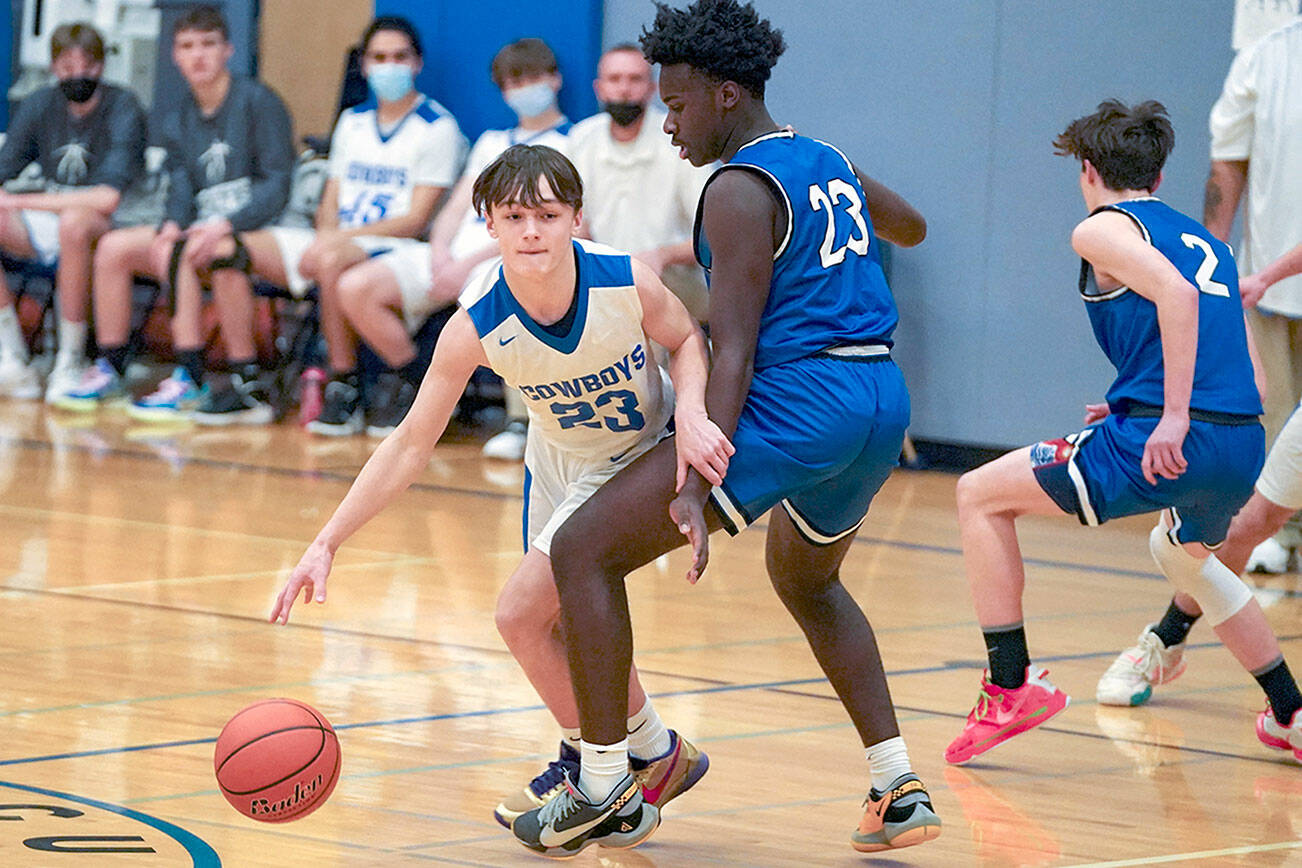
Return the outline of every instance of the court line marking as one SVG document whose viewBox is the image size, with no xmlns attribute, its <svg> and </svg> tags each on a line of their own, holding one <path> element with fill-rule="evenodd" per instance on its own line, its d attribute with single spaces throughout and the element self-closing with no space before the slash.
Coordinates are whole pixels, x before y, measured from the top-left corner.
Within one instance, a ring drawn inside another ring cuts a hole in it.
<svg viewBox="0 0 1302 868">
<path fill-rule="evenodd" d="M 822 700 L 837 700 L 834 695 L 787 689 L 795 686 L 826 683 L 824 676 L 809 678 L 735 684 L 726 683 L 704 687 L 652 693 L 654 699 L 753 690 L 773 690 L 789 695 Z M 342 731 L 532 712 L 546 710 L 542 703 L 427 715 L 417 715 L 370 721 L 336 724 L 334 730 Z M 82 751 L 0 760 L 0 767 L 211 744 L 215 743 L 216 737 L 201 738 L 94 749 Z M 949 661 L 939 666 L 888 671 L 887 676 L 892 677 L 981 668 L 984 664 L 965 661 Z M 1274 758 L 1254 757 L 1227 751 L 1189 746 L 1169 746 L 1173 749 L 1201 755 L 1274 763 Z M 964 719 L 966 712 L 950 712 L 897 704 L 896 710 L 932 717 Z M 1105 734 L 1046 725 L 1039 728 L 1044 731 L 1108 741 L 1114 740 Z M 1108 651 L 1038 658 L 1046 662 L 1111 656 L 1116 652 Z M 1171 696 L 1247 689 L 1240 685 L 1227 685 L 1198 691 L 1168 692 Z M 1217 643 L 1204 643 L 1195 647 L 1215 647 Z"/>
<path fill-rule="evenodd" d="M 1235 856 L 1302 848 L 1302 841 L 1295 840 L 1268 844 L 1248 845 L 1212 850 L 1197 851 L 1121 860 L 1075 864 L 1066 868 L 1127 868 L 1127 866 L 1138 866 Z"/>
<path fill-rule="evenodd" d="M 180 845 L 192 859 L 194 868 L 220 868 L 222 863 L 217 853 L 208 843 L 189 831 L 171 823 L 133 809 L 86 797 L 48 789 L 0 780 L 0 787 L 13 789 L 61 799 L 89 806 L 133 820 L 162 832 Z"/>
</svg>

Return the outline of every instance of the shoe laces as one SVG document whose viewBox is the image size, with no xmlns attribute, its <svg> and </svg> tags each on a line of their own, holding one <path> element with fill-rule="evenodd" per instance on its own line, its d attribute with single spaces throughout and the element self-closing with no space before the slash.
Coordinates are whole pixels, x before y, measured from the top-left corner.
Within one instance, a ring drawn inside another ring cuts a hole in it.
<svg viewBox="0 0 1302 868">
<path fill-rule="evenodd" d="M 534 793 L 541 796 L 552 790 L 557 786 L 565 782 L 570 771 L 577 768 L 576 764 L 569 760 L 563 759 L 557 759 L 550 762 L 545 770 L 531 781 L 530 786 Z"/>
<path fill-rule="evenodd" d="M 556 822 L 562 822 L 580 809 L 574 790 L 574 785 L 569 777 L 568 770 L 564 774 L 565 788 L 541 807 L 539 813 L 539 820 L 542 825 L 546 825 Z"/>
</svg>

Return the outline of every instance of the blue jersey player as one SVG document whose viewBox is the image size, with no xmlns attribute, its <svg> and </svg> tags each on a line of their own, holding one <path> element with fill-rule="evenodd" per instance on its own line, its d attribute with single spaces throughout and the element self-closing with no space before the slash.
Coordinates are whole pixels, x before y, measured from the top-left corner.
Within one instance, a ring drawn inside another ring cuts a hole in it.
<svg viewBox="0 0 1302 868">
<path fill-rule="evenodd" d="M 875 493 L 897 461 L 909 415 L 908 391 L 890 353 L 897 313 L 880 265 L 877 235 L 909 247 L 925 236 L 925 221 L 902 198 L 858 173 L 839 150 L 779 128 L 764 105 L 764 85 L 784 46 L 781 34 L 739 0 L 699 0 L 683 11 L 659 5 L 654 25 L 641 38 L 648 61 L 661 64 L 660 91 L 668 111 L 664 129 L 693 165 L 724 162 L 703 190 L 695 233 L 698 258 L 710 271 L 710 327 L 714 358 L 706 394 L 710 417 L 731 437 L 736 448 L 723 483 L 713 487 L 694 472 L 675 480 L 672 443 L 662 444 L 622 471 L 573 514 L 552 540 L 552 556 L 583 736 L 580 779 L 541 808 L 517 817 L 512 832 L 528 847 L 549 856 L 569 856 L 588 844 L 621 841 L 622 818 L 646 809 L 629 770 L 623 717 L 632 639 L 624 584 L 627 574 L 689 540 L 696 555 L 688 579 L 694 581 L 706 564 L 708 530 L 738 531 L 773 508 L 766 544 L 771 584 L 803 631 L 863 741 L 871 780 L 866 814 L 851 839 L 857 850 L 874 851 L 920 843 L 938 836 L 941 827 L 923 783 L 914 775 L 895 717 L 874 634 L 857 604 L 839 580 L 839 567 Z"/>
<path fill-rule="evenodd" d="M 1090 527 L 1119 516 L 1160 512 L 1149 542 L 1153 558 L 1177 591 L 1195 599 L 1225 644 L 1258 676 L 1274 708 L 1287 710 L 1286 727 L 1302 700 L 1262 612 L 1244 583 L 1215 556 L 1234 515 L 1249 497 L 1265 456 L 1261 409 L 1231 250 L 1201 225 L 1152 196 L 1175 138 L 1164 108 L 1154 101 L 1132 107 L 1108 100 L 1093 114 L 1073 121 L 1055 142 L 1058 152 L 1081 160 L 1080 187 L 1090 215 L 1073 230 L 1072 246 L 1082 259 L 1079 287 L 1097 340 L 1118 373 L 1102 404 L 1087 405 L 1084 431 L 1019 449 L 964 475 L 958 483 L 958 512 L 965 564 L 990 663 L 977 703 L 945 757 L 960 764 L 1062 712 L 1069 700 L 1030 660 L 1022 620 L 1023 569 L 1014 524 L 1020 515 L 1068 512 Z M 1287 748 L 1287 735 L 1265 726 L 1266 713 L 1258 726 L 1264 743 Z M 1168 615 L 1157 633 L 1180 629 L 1177 616 Z"/>
</svg>

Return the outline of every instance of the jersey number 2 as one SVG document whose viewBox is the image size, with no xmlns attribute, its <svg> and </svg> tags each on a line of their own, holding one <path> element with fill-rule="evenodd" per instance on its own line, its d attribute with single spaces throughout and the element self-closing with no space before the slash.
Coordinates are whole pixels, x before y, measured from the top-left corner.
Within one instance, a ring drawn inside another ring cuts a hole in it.
<svg viewBox="0 0 1302 868">
<path fill-rule="evenodd" d="M 839 264 L 845 260 L 848 250 L 863 256 L 869 248 L 870 237 L 867 225 L 862 214 L 863 203 L 855 187 L 842 179 L 834 178 L 827 182 L 826 190 L 816 184 L 809 186 L 810 207 L 815 211 L 825 211 L 828 222 L 823 242 L 818 253 L 823 267 L 828 268 Z M 832 249 L 836 239 L 835 207 L 839 201 L 844 201 L 847 212 L 854 222 L 854 226 L 845 245 Z"/>
<path fill-rule="evenodd" d="M 1187 248 L 1201 250 L 1204 255 L 1203 260 L 1195 274 L 1195 282 L 1199 291 L 1215 296 L 1230 297 L 1230 289 L 1226 284 L 1213 280 L 1212 276 L 1218 263 L 1218 259 L 1209 243 L 1203 238 L 1191 233 L 1184 233 L 1179 237 Z"/>
</svg>

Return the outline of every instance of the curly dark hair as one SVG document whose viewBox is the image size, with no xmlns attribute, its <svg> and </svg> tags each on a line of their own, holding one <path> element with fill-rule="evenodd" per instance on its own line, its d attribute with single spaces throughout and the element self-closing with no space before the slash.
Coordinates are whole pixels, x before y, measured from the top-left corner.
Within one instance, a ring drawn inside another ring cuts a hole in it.
<svg viewBox="0 0 1302 868">
<path fill-rule="evenodd" d="M 754 98 L 762 99 L 772 68 L 786 48 L 781 31 L 774 28 L 767 19 L 761 19 L 751 4 L 732 0 L 697 0 L 685 9 L 674 9 L 657 1 L 655 19 L 651 27 L 643 31 L 640 40 L 644 56 L 653 64 L 670 65 L 684 63 L 718 81 L 733 81 L 745 88 Z"/>
<path fill-rule="evenodd" d="M 1131 107 L 1114 98 L 1101 103 L 1093 114 L 1075 120 L 1054 140 L 1055 154 L 1089 161 L 1098 171 L 1103 182 L 1112 190 L 1151 190 L 1155 188 L 1166 159 L 1174 145 L 1174 132 L 1165 107 L 1159 102 L 1150 100 Z"/>
</svg>

